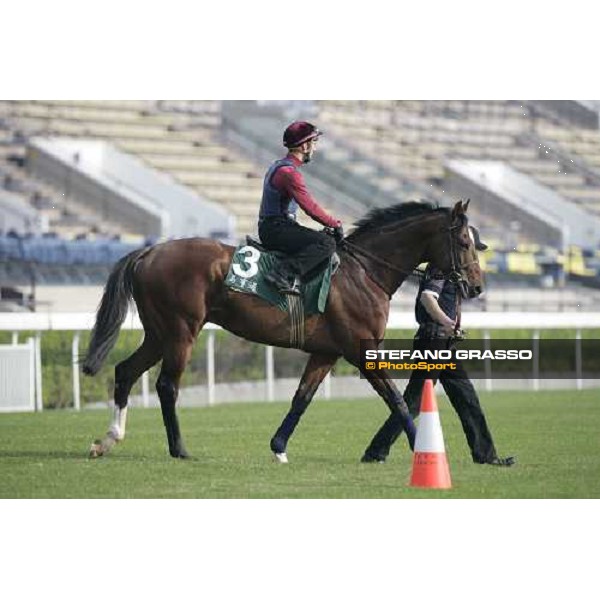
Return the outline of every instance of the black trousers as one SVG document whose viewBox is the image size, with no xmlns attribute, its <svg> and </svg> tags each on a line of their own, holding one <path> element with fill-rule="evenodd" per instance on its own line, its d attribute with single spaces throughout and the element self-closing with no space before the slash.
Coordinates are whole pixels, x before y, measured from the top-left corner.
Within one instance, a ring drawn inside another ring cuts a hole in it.
<svg viewBox="0 0 600 600">
<path fill-rule="evenodd" d="M 475 389 L 470 380 L 459 373 L 451 371 L 440 371 L 439 380 L 448 396 L 450 402 L 459 417 L 474 462 L 485 463 L 497 457 L 496 449 Z M 395 421 L 392 414 L 374 437 L 366 451 L 367 455 L 373 458 L 384 460 L 388 456 L 390 448 L 402 431 Z M 409 409 L 411 416 L 415 417 L 419 415 L 421 398 L 424 382 L 423 376 L 413 372 L 403 395 Z M 433 346 L 422 340 L 415 340 L 414 347 L 423 350 L 429 348 L 440 348 L 439 341 Z M 434 385 L 438 379 L 433 379 Z"/>
<path fill-rule="evenodd" d="M 287 255 L 282 265 L 289 274 L 303 278 L 308 273 L 324 261 L 329 259 L 335 251 L 336 245 L 334 238 L 326 233 L 313 230 L 302 226 L 290 219 L 282 217 L 270 217 L 260 221 L 258 229 L 261 242 L 267 249 L 282 252 Z"/>
<path fill-rule="evenodd" d="M 470 380 L 458 377 L 450 371 L 440 372 L 439 380 L 460 420 L 474 461 L 480 463 L 485 463 L 497 457 L 496 449 L 475 389 Z M 415 416 L 419 414 L 422 391 L 424 384 L 424 379 L 417 377 L 413 374 L 403 394 L 411 415 Z"/>
</svg>

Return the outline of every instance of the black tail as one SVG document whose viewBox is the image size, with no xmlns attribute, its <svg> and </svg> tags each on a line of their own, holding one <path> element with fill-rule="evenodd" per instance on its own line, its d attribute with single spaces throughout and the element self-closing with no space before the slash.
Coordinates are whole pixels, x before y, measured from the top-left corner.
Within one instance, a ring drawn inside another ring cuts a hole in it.
<svg viewBox="0 0 600 600">
<path fill-rule="evenodd" d="M 135 260 L 147 249 L 143 248 L 135 251 L 120 259 L 113 269 L 106 284 L 101 302 L 96 316 L 96 320 L 87 354 L 83 363 L 83 373 L 94 376 L 100 369 L 106 357 L 116 342 L 120 328 L 127 314 L 129 304 L 132 299 L 132 285 L 131 268 Z"/>
</svg>

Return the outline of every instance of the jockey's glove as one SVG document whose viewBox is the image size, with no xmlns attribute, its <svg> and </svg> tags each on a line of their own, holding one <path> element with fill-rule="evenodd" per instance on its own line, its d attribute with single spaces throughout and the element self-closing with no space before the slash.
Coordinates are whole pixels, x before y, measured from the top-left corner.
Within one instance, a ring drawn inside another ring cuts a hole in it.
<svg viewBox="0 0 600 600">
<path fill-rule="evenodd" d="M 344 238 L 344 233 L 342 225 L 341 224 L 339 225 L 333 229 L 333 234 L 334 238 L 338 243 L 342 241 Z"/>
</svg>

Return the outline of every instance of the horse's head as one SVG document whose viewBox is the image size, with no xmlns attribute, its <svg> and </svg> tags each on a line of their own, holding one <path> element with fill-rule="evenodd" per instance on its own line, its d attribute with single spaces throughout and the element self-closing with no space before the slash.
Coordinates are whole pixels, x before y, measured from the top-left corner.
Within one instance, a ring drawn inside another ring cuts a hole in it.
<svg viewBox="0 0 600 600">
<path fill-rule="evenodd" d="M 477 230 L 469 226 L 466 214 L 470 199 L 464 203 L 459 200 L 449 214 L 447 225 L 443 227 L 439 235 L 435 235 L 434 242 L 430 247 L 430 263 L 446 277 L 458 284 L 464 298 L 475 298 L 483 292 L 483 278 L 478 259 L 477 250 L 484 250 L 488 247 L 480 241 Z"/>
</svg>

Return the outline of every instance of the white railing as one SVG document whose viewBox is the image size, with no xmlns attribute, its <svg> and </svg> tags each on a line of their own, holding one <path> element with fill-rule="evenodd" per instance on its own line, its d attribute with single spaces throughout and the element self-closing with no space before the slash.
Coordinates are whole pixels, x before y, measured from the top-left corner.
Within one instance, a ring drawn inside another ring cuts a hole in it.
<svg viewBox="0 0 600 600">
<path fill-rule="evenodd" d="M 10 345 L 0 345 L 0 412 L 32 411 L 37 408 L 41 410 L 41 396 L 36 396 L 36 389 L 39 387 L 41 393 L 41 385 L 36 386 L 37 366 L 36 354 L 37 344 L 35 338 L 29 338 L 25 344 L 18 344 L 13 336 L 14 343 Z"/>
<path fill-rule="evenodd" d="M 19 332 L 37 332 L 32 342 L 35 354 L 35 410 L 42 410 L 41 351 L 40 339 L 42 332 L 51 330 L 72 331 L 72 377 L 74 408 L 80 410 L 79 350 L 80 332 L 92 330 L 95 319 L 95 313 L 0 313 L 0 331 L 12 332 L 13 347 L 18 348 Z M 525 329 L 531 331 L 532 339 L 540 338 L 540 331 L 551 329 L 575 329 L 576 351 L 581 356 L 582 329 L 600 328 L 600 312 L 590 313 L 512 313 L 469 312 L 463 314 L 463 327 L 471 332 L 479 331 L 483 339 L 490 339 L 490 331 L 494 329 Z M 207 382 L 207 402 L 210 406 L 216 402 L 215 365 L 215 331 L 222 328 L 208 322 L 203 329 L 208 337 L 206 348 Z M 271 402 L 275 399 L 275 377 L 273 347 L 265 345 L 265 366 L 264 399 Z M 388 329 L 414 331 L 417 326 L 412 312 L 394 312 L 389 315 Z M 130 312 L 121 327 L 125 330 L 141 330 L 142 326 L 137 314 Z M 142 406 L 150 406 L 148 371 L 142 377 Z M 324 394 L 326 398 L 331 397 L 331 382 L 328 376 L 324 383 Z M 575 382 L 577 389 L 583 389 L 583 380 L 579 367 Z M 538 380 L 532 376 L 531 383 L 533 391 L 540 389 Z M 487 391 L 492 389 L 494 380 L 487 378 L 484 385 Z M 3 376 L 10 377 L 10 373 L 5 372 Z"/>
</svg>

